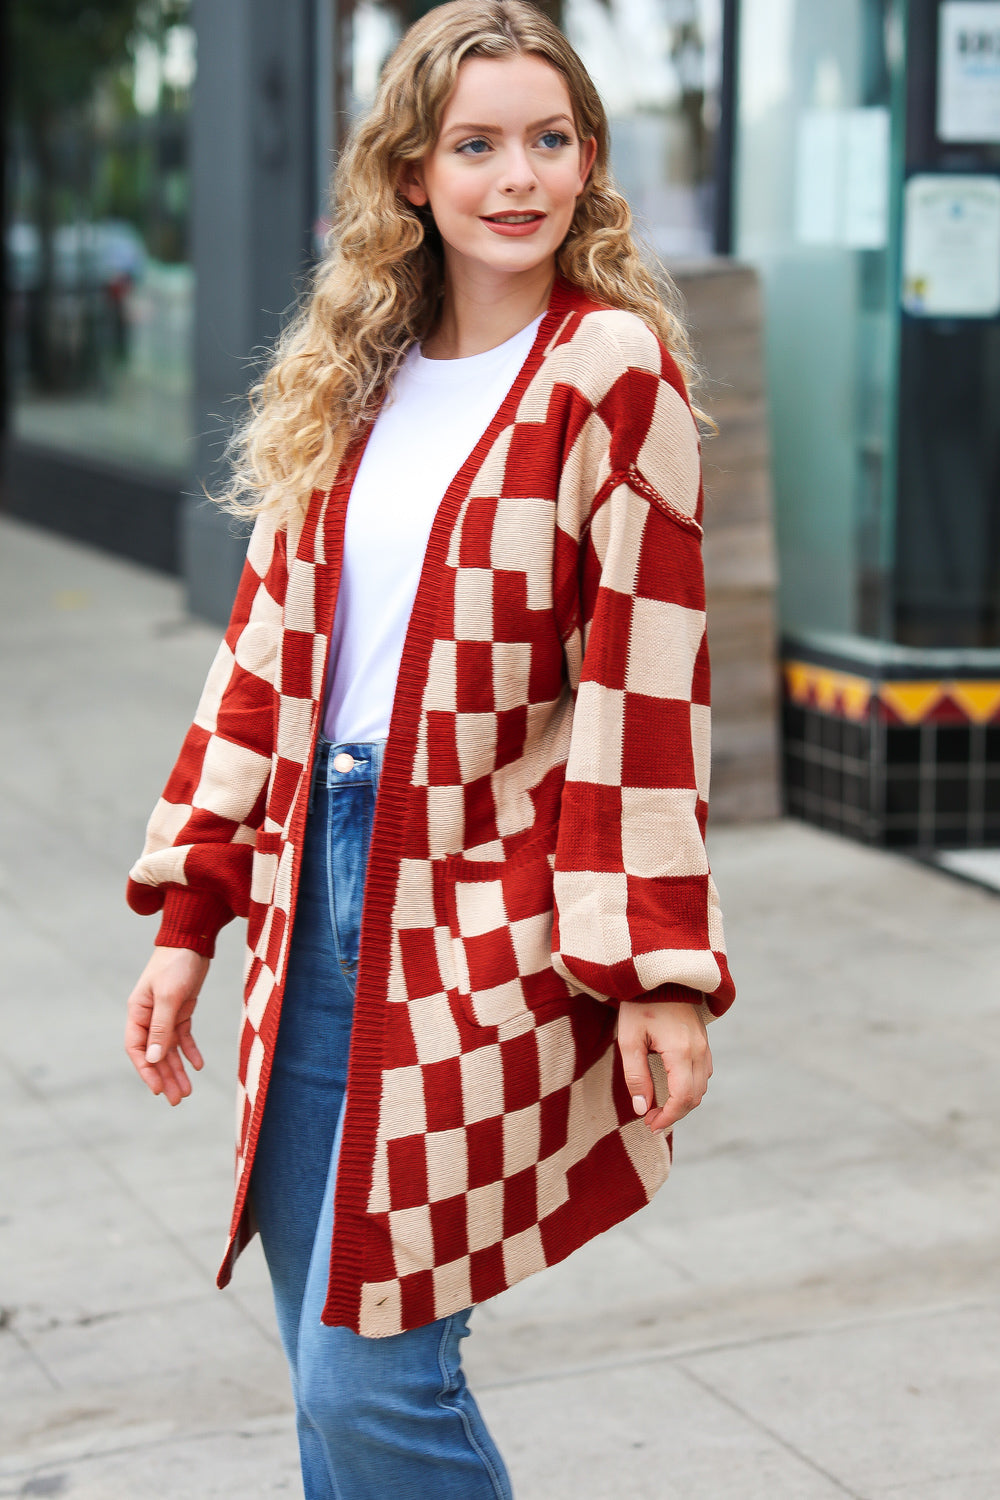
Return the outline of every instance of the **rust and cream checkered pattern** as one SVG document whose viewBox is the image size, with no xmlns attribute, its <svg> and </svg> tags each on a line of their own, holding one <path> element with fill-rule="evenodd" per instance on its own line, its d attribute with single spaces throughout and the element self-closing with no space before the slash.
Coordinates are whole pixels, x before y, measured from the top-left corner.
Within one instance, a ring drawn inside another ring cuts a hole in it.
<svg viewBox="0 0 1000 1500">
<path fill-rule="evenodd" d="M 649 992 L 724 1009 L 732 997 L 717 902 L 703 846 L 709 759 L 708 672 L 700 549 L 701 482 L 697 434 L 674 366 L 653 335 L 632 315 L 591 308 L 561 284 L 524 371 L 439 509 L 407 638 L 379 797 L 366 896 L 345 1130 L 339 1170 L 328 1319 L 376 1336 L 419 1325 L 489 1296 L 557 1259 L 646 1202 L 669 1170 L 669 1143 L 634 1119 L 614 1047 L 614 1003 Z M 257 524 L 232 623 L 132 880 L 133 904 L 147 910 L 166 899 L 166 939 L 206 947 L 229 911 L 249 914 L 245 1025 L 240 1052 L 239 1187 L 228 1265 L 251 1231 L 244 1200 L 266 1089 L 294 912 L 295 886 L 352 464 L 348 463 L 330 497 L 317 497 L 299 537 Z"/>
</svg>

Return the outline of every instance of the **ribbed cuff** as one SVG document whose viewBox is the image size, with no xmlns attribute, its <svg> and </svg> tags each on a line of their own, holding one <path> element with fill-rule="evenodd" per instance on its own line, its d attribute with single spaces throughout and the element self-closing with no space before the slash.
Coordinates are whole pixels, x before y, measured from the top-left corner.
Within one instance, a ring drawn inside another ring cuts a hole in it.
<svg viewBox="0 0 1000 1500">
<path fill-rule="evenodd" d="M 228 906 L 215 896 L 183 888 L 171 887 L 166 893 L 161 924 L 155 940 L 155 946 L 187 948 L 210 960 L 215 954 L 215 941 L 220 930 L 234 915 Z"/>
<path fill-rule="evenodd" d="M 657 1002 L 675 1002 L 691 1004 L 699 1006 L 705 1003 L 706 998 L 703 992 L 675 983 L 666 983 L 636 998 L 642 1000 Z"/>
</svg>

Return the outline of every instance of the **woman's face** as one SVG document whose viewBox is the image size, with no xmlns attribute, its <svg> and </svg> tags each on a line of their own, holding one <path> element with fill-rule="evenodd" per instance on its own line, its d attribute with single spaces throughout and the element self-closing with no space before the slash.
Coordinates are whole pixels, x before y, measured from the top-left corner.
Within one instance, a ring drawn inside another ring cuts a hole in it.
<svg viewBox="0 0 1000 1500">
<path fill-rule="evenodd" d="M 563 75 L 536 55 L 518 55 L 496 59 L 473 57 L 460 66 L 456 86 L 444 110 L 437 142 L 425 159 L 405 172 L 399 186 L 414 206 L 429 204 L 444 245 L 449 274 L 503 281 L 554 267 L 555 254 L 569 230 L 576 203 L 585 185 L 597 150 L 594 140 L 581 141 L 576 130 L 569 93 Z"/>
</svg>

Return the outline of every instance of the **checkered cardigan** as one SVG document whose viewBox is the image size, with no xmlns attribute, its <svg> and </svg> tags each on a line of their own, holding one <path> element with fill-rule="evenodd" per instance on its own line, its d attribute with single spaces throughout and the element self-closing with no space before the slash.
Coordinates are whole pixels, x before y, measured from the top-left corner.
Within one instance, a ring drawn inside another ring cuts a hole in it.
<svg viewBox="0 0 1000 1500">
<path fill-rule="evenodd" d="M 486 1298 L 551 1263 L 644 1205 L 668 1174 L 671 1143 L 635 1119 L 614 1044 L 616 1002 L 649 994 L 724 1010 L 734 994 L 703 840 L 709 769 L 709 673 L 705 639 L 699 443 L 678 369 L 654 335 L 633 315 L 596 306 L 560 281 L 526 362 L 488 429 L 446 492 L 433 525 L 402 659 L 371 840 L 326 1320 L 377 1337 L 420 1325 Z M 364 442 L 348 452 L 331 493 L 315 495 L 303 522 L 283 530 L 265 513 L 256 524 L 228 630 L 128 886 L 136 911 L 164 910 L 157 943 L 211 954 L 218 929 L 234 914 L 248 917 L 244 1021 L 239 1056 L 237 1194 L 221 1286 L 254 1228 L 247 1193 L 278 1025 L 349 494 Z"/>
</svg>

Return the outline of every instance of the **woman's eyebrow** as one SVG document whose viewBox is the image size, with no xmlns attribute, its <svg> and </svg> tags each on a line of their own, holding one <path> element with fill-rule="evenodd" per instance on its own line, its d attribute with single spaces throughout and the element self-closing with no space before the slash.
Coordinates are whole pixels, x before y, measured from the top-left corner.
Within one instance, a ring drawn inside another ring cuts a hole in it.
<svg viewBox="0 0 1000 1500">
<path fill-rule="evenodd" d="M 447 128 L 443 133 L 446 137 L 453 134 L 478 133 L 502 133 L 502 127 L 498 124 L 481 123 L 457 123 Z M 564 122 L 575 128 L 571 117 L 561 112 L 528 124 L 527 131 L 535 131 L 559 122 Z"/>
</svg>

